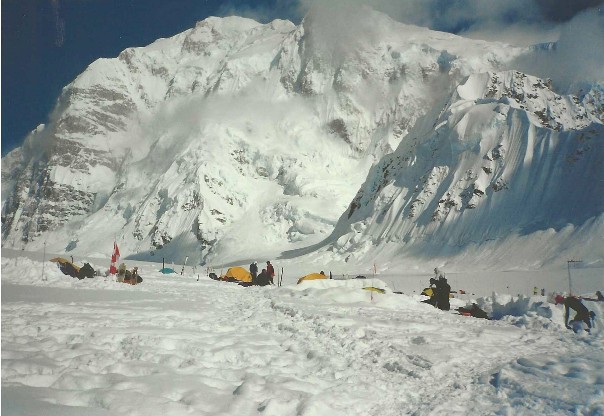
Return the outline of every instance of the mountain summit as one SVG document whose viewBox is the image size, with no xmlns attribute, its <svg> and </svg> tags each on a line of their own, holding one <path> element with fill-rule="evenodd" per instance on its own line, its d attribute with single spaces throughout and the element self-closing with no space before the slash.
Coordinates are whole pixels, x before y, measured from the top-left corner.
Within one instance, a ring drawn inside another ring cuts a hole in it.
<svg viewBox="0 0 604 416">
<path fill-rule="evenodd" d="M 48 124 L 41 125 L 26 138 L 25 144 L 2 159 L 2 246 L 39 250 L 46 243 L 50 251 L 105 255 L 117 239 L 123 255 L 141 259 L 187 255 L 198 262 L 225 264 L 255 258 L 319 254 L 322 258 L 364 261 L 381 253 L 420 259 L 427 256 L 459 256 L 486 244 L 490 253 L 498 253 L 518 235 L 527 244 L 547 237 L 556 242 L 541 253 L 545 260 L 583 238 L 600 244 L 588 254 L 595 261 L 602 261 L 603 185 L 604 89 L 598 84 L 576 96 L 556 94 L 549 82 L 509 69 L 510 63 L 530 50 L 470 39 L 398 23 L 379 13 L 368 10 L 362 28 L 337 37 L 310 15 L 298 26 L 280 19 L 264 25 L 241 17 L 207 18 L 188 31 L 145 47 L 126 49 L 117 58 L 97 60 L 62 91 Z"/>
</svg>

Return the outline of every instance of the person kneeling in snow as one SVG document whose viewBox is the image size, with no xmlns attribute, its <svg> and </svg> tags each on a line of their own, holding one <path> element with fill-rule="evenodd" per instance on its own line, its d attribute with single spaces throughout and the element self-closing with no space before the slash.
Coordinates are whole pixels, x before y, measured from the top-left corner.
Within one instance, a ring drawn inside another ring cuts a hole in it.
<svg viewBox="0 0 604 416">
<path fill-rule="evenodd" d="M 588 328 L 586 331 L 590 332 L 592 326 L 591 323 L 591 319 L 594 315 L 594 313 L 589 311 L 586 306 L 582 304 L 581 300 L 575 297 L 571 296 L 565 297 L 561 295 L 557 295 L 555 298 L 556 305 L 563 302 L 565 309 L 565 316 L 564 321 L 567 329 L 572 329 L 571 323 L 576 322 L 582 321 L 587 324 Z M 567 320 L 569 319 L 570 309 L 572 309 L 577 313 L 571 321 Z"/>
<path fill-rule="evenodd" d="M 261 273 L 258 275 L 256 279 L 254 284 L 260 286 L 270 285 L 271 283 L 271 278 L 269 274 L 266 269 L 262 269 Z"/>
<path fill-rule="evenodd" d="M 488 314 L 483 310 L 475 303 L 471 303 L 473 304 L 469 307 L 463 307 L 457 308 L 457 310 L 460 314 L 468 316 L 471 316 L 476 318 L 489 319 Z"/>
</svg>

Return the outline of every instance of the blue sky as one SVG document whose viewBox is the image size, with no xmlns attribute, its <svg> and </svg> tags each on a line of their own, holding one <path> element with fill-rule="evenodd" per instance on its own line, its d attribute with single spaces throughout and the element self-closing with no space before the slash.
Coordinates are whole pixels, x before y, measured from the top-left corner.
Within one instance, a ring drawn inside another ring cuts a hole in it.
<svg viewBox="0 0 604 416">
<path fill-rule="evenodd" d="M 96 59 L 103 57 L 114 57 L 128 47 L 146 45 L 161 37 L 169 37 L 193 27 L 196 22 L 212 15 L 220 16 L 230 14 L 237 10 L 261 20 L 269 21 L 277 17 L 300 21 L 295 9 L 278 0 L 256 0 L 252 9 L 249 1 L 191 0 L 2 0 L 2 156 L 19 145 L 28 133 L 41 123 L 45 123 L 63 87 L 69 83 Z"/>
<path fill-rule="evenodd" d="M 436 29 L 486 38 L 499 37 L 505 32 L 518 38 L 538 37 L 544 33 L 550 33 L 586 8 L 601 6 L 604 2 L 599 0 L 456 0 L 326 0 L 60 0 L 1 0 L 2 14 L 2 156 L 19 145 L 28 133 L 40 123 L 45 123 L 61 90 L 97 58 L 114 57 L 128 47 L 147 45 L 158 38 L 172 36 L 194 26 L 196 22 L 208 16 L 243 15 L 265 23 L 279 17 L 299 23 L 303 15 L 312 8 L 318 13 L 328 9 L 332 13 L 344 8 L 367 4 L 387 13 L 396 20 L 430 27 Z"/>
</svg>

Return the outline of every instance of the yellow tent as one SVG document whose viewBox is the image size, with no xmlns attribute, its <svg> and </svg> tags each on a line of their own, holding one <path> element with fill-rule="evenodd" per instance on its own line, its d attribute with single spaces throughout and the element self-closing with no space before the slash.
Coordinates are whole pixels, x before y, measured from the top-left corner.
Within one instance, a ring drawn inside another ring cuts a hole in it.
<svg viewBox="0 0 604 416">
<path fill-rule="evenodd" d="M 232 267 L 227 270 L 226 274 L 220 277 L 220 280 L 231 281 L 245 282 L 250 283 L 252 282 L 252 277 L 250 273 L 245 269 L 241 267 Z"/>
<path fill-rule="evenodd" d="M 73 267 L 76 271 L 77 272 L 79 272 L 80 268 L 80 267 L 74 264 L 68 260 L 64 258 L 60 257 L 56 257 L 49 260 L 49 261 L 58 263 L 61 265 L 69 265 Z"/>
<path fill-rule="evenodd" d="M 81 268 L 77 266 L 71 262 L 64 258 L 58 257 L 49 260 L 57 263 L 62 273 L 74 277 L 78 277 Z"/>
<path fill-rule="evenodd" d="M 327 276 L 323 274 L 317 273 L 312 273 L 302 277 L 298 280 L 297 284 L 299 284 L 303 281 L 308 280 L 327 279 Z"/>
</svg>

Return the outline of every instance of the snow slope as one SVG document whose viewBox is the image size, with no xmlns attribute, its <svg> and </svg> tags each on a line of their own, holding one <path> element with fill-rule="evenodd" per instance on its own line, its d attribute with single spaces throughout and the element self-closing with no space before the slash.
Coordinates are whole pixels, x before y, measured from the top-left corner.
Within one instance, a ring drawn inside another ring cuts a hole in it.
<svg viewBox="0 0 604 416">
<path fill-rule="evenodd" d="M 581 258 L 588 264 L 601 264 L 604 258 L 604 165 L 604 125 L 597 112 L 591 111 L 577 97 L 557 95 L 543 80 L 513 71 L 472 75 L 458 87 L 449 102 L 437 117 L 425 119 L 392 154 L 387 155 L 371 169 L 367 179 L 340 220 L 332 236 L 324 242 L 332 251 L 368 261 L 384 261 L 394 257 L 393 252 L 409 257 L 410 264 L 449 256 L 449 262 L 477 266 L 521 267 L 538 268 L 566 258 Z M 380 249 L 389 254 L 375 254 Z"/>
<path fill-rule="evenodd" d="M 498 319 L 482 320 L 433 309 L 410 291 L 417 287 L 401 287 L 406 294 L 395 294 L 379 279 L 310 281 L 294 285 L 302 270 L 290 270 L 282 287 L 246 288 L 230 283 L 213 281 L 187 267 L 184 276 L 161 276 L 155 264 L 139 263 L 144 282 L 134 287 L 101 278 L 78 280 L 63 275 L 47 261 L 42 281 L 42 263 L 21 257 L 2 257 L 2 414 L 60 415 L 71 414 L 104 415 L 233 415 L 429 415 L 433 414 L 468 415 L 505 414 L 542 415 L 595 415 L 604 413 L 604 357 L 602 321 L 604 306 L 596 302 L 585 302 L 599 316 L 593 334 L 573 334 L 562 326 L 562 309 L 541 297 L 513 297 L 506 295 L 473 299 Z M 386 287 L 384 294 L 362 290 L 363 286 Z M 453 298 L 453 307 L 465 305 L 467 300 Z"/>
</svg>

